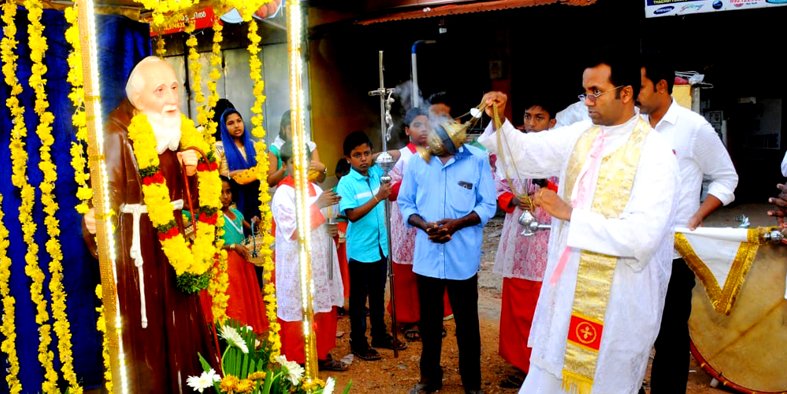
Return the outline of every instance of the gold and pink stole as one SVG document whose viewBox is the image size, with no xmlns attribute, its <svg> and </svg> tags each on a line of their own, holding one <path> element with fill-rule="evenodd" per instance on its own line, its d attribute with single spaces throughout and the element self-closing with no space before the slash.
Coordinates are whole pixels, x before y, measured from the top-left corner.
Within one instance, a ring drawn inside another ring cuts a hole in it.
<svg viewBox="0 0 787 394">
<path fill-rule="evenodd" d="M 562 378 L 563 390 L 580 394 L 591 394 L 604 325 L 604 320 L 618 257 L 581 250 L 576 282 L 576 287 L 569 326 Z M 616 218 L 620 216 L 628 202 L 640 159 L 641 149 L 648 134 L 652 129 L 642 118 L 638 118 L 637 122 L 626 143 L 611 154 L 601 159 L 596 187 L 593 197 L 591 209 L 607 218 Z M 562 196 L 564 200 L 569 200 L 585 161 L 589 158 L 592 145 L 601 132 L 600 127 L 594 126 L 580 136 L 572 152 L 566 172 L 566 187 Z"/>
</svg>

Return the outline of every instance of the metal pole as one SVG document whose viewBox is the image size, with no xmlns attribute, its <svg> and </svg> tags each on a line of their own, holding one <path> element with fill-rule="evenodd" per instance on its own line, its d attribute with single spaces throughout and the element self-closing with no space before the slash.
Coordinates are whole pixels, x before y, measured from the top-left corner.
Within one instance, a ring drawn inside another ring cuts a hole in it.
<svg viewBox="0 0 787 394">
<path fill-rule="evenodd" d="M 411 95 L 412 107 L 416 108 L 420 106 L 420 95 L 418 82 L 417 61 L 417 49 L 418 45 L 422 43 L 427 44 L 433 44 L 437 42 L 434 40 L 418 40 L 413 43 L 411 50 L 412 90 Z"/>
<path fill-rule="evenodd" d="M 395 163 L 391 155 L 387 153 L 387 139 L 391 137 L 389 131 L 392 126 L 392 122 L 389 111 L 392 100 L 391 95 L 395 89 L 386 89 L 384 83 L 384 74 L 383 51 L 379 51 L 378 59 L 379 77 L 379 89 L 369 92 L 369 96 L 379 96 L 380 100 L 381 130 L 382 150 L 375 162 L 383 168 L 384 174 L 381 178 L 381 183 L 390 183 L 391 179 L 389 173 Z M 384 207 L 386 220 L 387 244 L 387 269 L 390 285 L 389 285 L 391 308 L 392 332 L 394 344 L 398 343 L 397 334 L 397 329 L 396 308 L 394 284 L 394 276 L 392 268 L 391 248 L 390 213 L 391 211 L 390 200 L 386 199 Z M 398 357 L 398 351 L 394 345 L 394 357 Z M 386 124 L 390 122 L 390 126 Z"/>
</svg>

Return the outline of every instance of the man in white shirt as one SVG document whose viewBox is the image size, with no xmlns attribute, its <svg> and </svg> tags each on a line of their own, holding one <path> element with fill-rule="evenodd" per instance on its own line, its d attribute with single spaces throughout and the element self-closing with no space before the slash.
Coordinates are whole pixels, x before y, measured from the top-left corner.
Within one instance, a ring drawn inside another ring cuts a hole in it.
<svg viewBox="0 0 787 394">
<path fill-rule="evenodd" d="M 702 225 L 703 220 L 716 209 L 733 201 L 738 178 L 736 171 L 725 147 L 713 128 L 704 117 L 681 106 L 671 96 L 674 79 L 674 69 L 657 58 L 645 58 L 642 63 L 641 72 L 642 85 L 638 96 L 640 110 L 655 130 L 670 141 L 673 151 L 677 157 L 680 175 L 679 201 L 674 224 L 692 229 Z M 695 280 L 694 274 L 679 254 L 675 251 L 660 331 L 655 343 L 656 354 L 651 369 L 651 393 L 656 394 L 662 393 L 677 394 L 686 392 L 690 359 L 688 319 L 691 313 L 691 298 Z M 700 204 L 700 198 L 703 175 L 711 180 L 705 200 Z"/>
<path fill-rule="evenodd" d="M 658 332 L 671 263 L 673 239 L 672 223 L 677 189 L 677 162 L 667 142 L 640 117 L 634 104 L 640 85 L 638 63 L 627 57 L 616 58 L 612 55 L 589 62 L 583 74 L 584 101 L 592 122 L 582 122 L 537 133 L 522 134 L 507 121 L 496 131 L 491 124 L 478 141 L 493 153 L 498 153 L 498 138 L 517 155 L 498 157 L 498 165 L 510 166 L 520 178 L 544 178 L 560 176 L 559 193 L 543 188 L 536 194 L 535 203 L 553 216 L 547 265 L 528 343 L 532 348 L 529 372 L 520 393 L 637 393 L 645 373 L 650 350 Z M 508 99 L 504 93 L 490 92 L 483 98 L 490 116 L 495 105 L 501 113 Z"/>
</svg>

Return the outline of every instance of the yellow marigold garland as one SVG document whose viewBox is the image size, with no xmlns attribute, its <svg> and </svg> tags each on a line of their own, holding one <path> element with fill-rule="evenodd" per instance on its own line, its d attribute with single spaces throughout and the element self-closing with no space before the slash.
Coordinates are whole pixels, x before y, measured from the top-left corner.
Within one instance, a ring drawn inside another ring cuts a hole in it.
<svg viewBox="0 0 787 394">
<path fill-rule="evenodd" d="M 201 75 L 202 69 L 199 54 L 197 50 L 198 41 L 196 35 L 194 35 L 195 27 L 195 22 L 192 18 L 188 18 L 184 30 L 190 37 L 185 41 L 188 48 L 188 65 L 191 79 L 190 83 L 194 94 L 195 105 L 197 110 L 197 125 L 203 126 L 207 125 L 208 120 L 207 115 L 207 110 L 205 107 L 205 97 L 202 90 L 202 82 Z"/>
<path fill-rule="evenodd" d="M 84 105 L 83 73 L 81 54 L 81 47 L 77 17 L 77 3 L 73 6 L 65 9 L 65 18 L 69 25 L 65 33 L 66 40 L 73 48 L 67 58 L 69 69 L 67 80 L 72 87 L 69 97 L 74 106 L 75 110 L 72 116 L 72 123 L 76 128 L 76 141 L 71 143 L 71 164 L 74 170 L 74 177 L 78 187 L 77 196 L 80 202 L 76 207 L 77 212 L 83 214 L 88 211 L 93 192 L 88 182 L 90 177 L 83 148 L 87 142 L 86 115 Z"/>
<path fill-rule="evenodd" d="M 197 169 L 197 175 L 199 199 L 199 214 L 196 220 L 198 224 L 195 239 L 190 248 L 175 221 L 169 197 L 169 191 L 160 169 L 155 137 L 146 116 L 141 113 L 133 117 L 128 130 L 129 138 L 133 143 L 133 149 L 137 162 L 142 183 L 143 198 L 152 224 L 157 229 L 162 248 L 178 277 L 178 288 L 187 293 L 194 293 L 208 287 L 210 272 L 214 260 L 217 214 L 221 207 L 220 198 L 221 184 L 215 155 L 194 126 L 193 122 L 182 114 L 181 139 L 180 144 L 182 148 L 194 147 L 205 153 L 206 157 L 200 159 Z"/>
<path fill-rule="evenodd" d="M 226 320 L 226 310 L 229 298 L 227 291 L 228 284 L 227 253 L 223 248 L 224 243 L 223 236 L 224 216 L 220 215 L 217 221 L 218 234 L 216 240 L 216 248 L 219 252 L 218 261 L 213 270 L 209 290 L 212 301 L 211 307 L 215 322 L 221 324 Z M 221 75 L 220 69 L 221 65 L 221 43 L 223 39 L 222 31 L 223 27 L 219 18 L 215 18 L 213 25 L 214 34 L 210 62 L 211 67 L 207 84 L 209 93 L 207 107 L 207 126 L 203 135 L 209 146 L 214 147 L 216 143 L 214 135 L 218 124 L 213 120 L 215 107 L 218 100 L 217 82 Z"/>
<path fill-rule="evenodd" d="M 58 339 L 58 348 L 63 376 L 69 385 L 69 392 L 77 394 L 83 392 L 73 368 L 73 362 L 70 325 L 67 317 L 66 304 L 66 294 L 63 284 L 62 248 L 58 237 L 60 233 L 59 221 L 54 214 L 59 210 L 59 205 L 55 200 L 54 189 L 57 178 L 57 168 L 51 155 L 51 148 L 54 142 L 52 127 L 54 116 L 48 109 L 49 105 L 45 88 L 47 81 L 44 77 L 48 69 L 43 62 L 48 45 L 46 39 L 43 35 L 44 27 L 41 22 L 43 11 L 41 0 L 32 0 L 25 3 L 28 10 L 28 21 L 29 45 L 31 50 L 32 72 L 29 82 L 35 93 L 34 109 L 39 118 L 36 132 L 41 142 L 39 150 L 39 168 L 44 176 L 39 186 L 44 211 L 46 215 L 44 222 L 49 238 L 44 246 L 51 257 L 49 265 L 50 278 L 49 287 L 52 301 L 52 312 L 55 320 L 54 329 Z"/>
<path fill-rule="evenodd" d="M 96 308 L 96 310 L 99 314 L 96 325 L 97 330 L 102 334 L 102 355 L 104 370 L 104 374 L 105 387 L 109 393 L 113 392 L 112 375 L 111 370 L 109 348 L 109 339 L 106 328 L 106 322 L 104 314 L 103 299 L 102 287 L 100 283 L 96 288 L 95 291 L 96 296 L 102 301 L 102 305 Z"/>
<path fill-rule="evenodd" d="M 39 352 L 38 359 L 45 371 L 45 379 L 42 384 L 42 391 L 48 393 L 56 390 L 57 374 L 53 367 L 53 353 L 47 349 L 51 341 L 51 330 L 47 308 L 47 302 L 43 296 L 43 284 L 45 277 L 37 262 L 38 245 L 33 238 L 37 227 L 32 217 L 35 194 L 33 187 L 28 183 L 26 174 L 28 157 L 25 147 L 24 139 L 28 135 L 23 116 L 24 110 L 18 98 L 23 90 L 16 76 L 17 57 L 15 51 L 17 46 L 15 20 L 17 6 L 15 2 L 4 2 L 3 7 L 4 34 L 1 51 L 4 80 L 11 90 L 6 103 L 12 117 L 13 127 L 11 131 L 10 144 L 12 167 L 12 184 L 20 190 L 19 219 L 27 249 L 25 256 L 25 273 L 31 280 L 31 298 L 36 307 L 36 321 L 39 326 Z M 37 45 L 31 40 L 31 50 Z"/>
<path fill-rule="evenodd" d="M 274 270 L 273 253 L 272 246 L 275 240 L 271 234 L 271 227 L 273 219 L 269 204 L 271 199 L 266 181 L 268 168 L 267 149 L 265 142 L 265 131 L 263 125 L 262 105 L 266 98 L 264 94 L 264 82 L 262 78 L 262 64 L 259 58 L 261 36 L 257 33 L 258 27 L 256 21 L 252 20 L 249 24 L 248 33 L 249 42 L 248 50 L 250 57 L 249 63 L 250 67 L 250 76 L 253 83 L 253 96 L 255 100 L 251 110 L 252 135 L 256 137 L 255 150 L 258 158 L 256 168 L 257 179 L 261 180 L 260 185 L 260 195 L 261 227 L 260 232 L 263 236 L 261 251 L 263 257 L 264 299 L 266 306 L 266 313 L 269 323 L 268 340 L 272 343 L 271 360 L 275 359 L 280 354 L 281 342 L 279 335 L 280 326 L 277 322 L 277 308 L 276 291 L 272 279 L 272 274 Z"/>
<path fill-rule="evenodd" d="M 182 13 L 199 2 L 199 0 L 135 0 L 136 3 L 142 4 L 144 8 L 153 11 L 152 16 L 152 25 L 155 27 L 163 26 L 166 22 L 166 18 L 167 14 L 175 14 Z"/>
<path fill-rule="evenodd" d="M 209 78 L 207 83 L 208 91 L 208 111 L 207 115 L 208 121 L 205 135 L 212 147 L 215 143 L 214 136 L 218 126 L 213 119 L 215 114 L 214 111 L 219 98 L 217 87 L 217 82 L 221 77 L 221 65 L 222 61 L 221 50 L 221 44 L 223 40 L 223 27 L 220 18 L 215 18 L 213 25 L 213 41 L 210 59 L 210 67 Z"/>
<path fill-rule="evenodd" d="M 0 327 L 0 333 L 4 338 L 0 346 L 0 350 L 7 355 L 7 369 L 6 380 L 10 393 L 17 394 L 22 391 L 22 386 L 18 376 L 20 369 L 19 361 L 16 350 L 15 299 L 10 293 L 9 283 L 11 274 L 10 269 L 12 263 L 6 252 L 10 244 L 8 237 L 9 233 L 3 222 L 4 214 L 2 208 L 3 197 L 0 193 L 0 295 L 2 299 L 3 310 L 2 315 L 2 324 Z"/>
<path fill-rule="evenodd" d="M 165 40 L 164 37 L 163 32 L 159 32 L 159 34 L 156 40 L 156 48 L 155 52 L 157 56 L 162 57 L 166 54 Z"/>
</svg>

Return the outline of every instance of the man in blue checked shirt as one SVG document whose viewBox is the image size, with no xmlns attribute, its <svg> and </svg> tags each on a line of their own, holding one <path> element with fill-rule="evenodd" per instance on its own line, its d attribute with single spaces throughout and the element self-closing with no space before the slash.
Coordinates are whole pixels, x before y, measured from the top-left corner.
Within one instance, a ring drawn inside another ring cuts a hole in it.
<svg viewBox="0 0 787 394">
<path fill-rule="evenodd" d="M 416 235 L 413 271 L 417 277 L 420 302 L 420 326 L 423 345 L 420 363 L 420 382 L 409 392 L 413 394 L 434 392 L 442 388 L 442 371 L 440 365 L 443 306 L 442 295 L 447 290 L 455 318 L 461 379 L 466 393 L 479 393 L 481 384 L 480 361 L 480 338 L 478 314 L 477 274 L 480 264 L 483 225 L 496 213 L 496 192 L 487 154 L 477 148 L 463 144 L 464 130 L 442 124 L 446 127 L 437 126 L 430 137 L 430 156 L 428 161 L 418 155 L 412 156 L 404 174 L 398 201 L 404 222 L 421 230 Z"/>
</svg>

